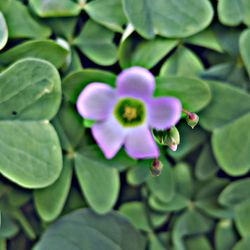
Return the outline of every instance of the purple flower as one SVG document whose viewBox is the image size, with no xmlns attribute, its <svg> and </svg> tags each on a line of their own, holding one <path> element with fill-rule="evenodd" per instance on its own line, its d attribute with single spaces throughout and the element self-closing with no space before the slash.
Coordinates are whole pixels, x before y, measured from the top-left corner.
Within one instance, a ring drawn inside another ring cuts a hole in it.
<svg viewBox="0 0 250 250">
<path fill-rule="evenodd" d="M 178 99 L 171 97 L 152 98 L 153 93 L 155 86 L 154 76 L 146 69 L 139 67 L 132 67 L 125 70 L 118 75 L 116 83 L 117 88 L 115 89 L 103 83 L 90 83 L 80 94 L 77 101 L 77 107 L 78 111 L 83 118 L 96 120 L 96 122 L 92 127 L 92 133 L 97 143 L 103 152 L 106 158 L 110 159 L 114 157 L 121 147 L 124 145 L 127 153 L 130 157 L 138 159 L 143 158 L 155 158 L 159 156 L 158 148 L 151 134 L 150 128 L 154 128 L 158 130 L 168 129 L 176 124 L 180 118 L 182 109 L 180 101 Z"/>
</svg>

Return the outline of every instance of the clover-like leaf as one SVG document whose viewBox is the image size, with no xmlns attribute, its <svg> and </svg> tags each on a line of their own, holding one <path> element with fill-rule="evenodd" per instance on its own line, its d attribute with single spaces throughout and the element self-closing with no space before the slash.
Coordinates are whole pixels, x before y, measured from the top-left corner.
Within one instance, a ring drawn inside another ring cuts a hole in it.
<svg viewBox="0 0 250 250">
<path fill-rule="evenodd" d="M 249 156 L 250 148 L 250 139 L 249 132 L 250 116 L 250 112 L 244 116 L 227 125 L 215 130 L 212 137 L 212 141 L 213 151 L 218 162 L 221 168 L 227 173 L 233 176 L 237 176 L 245 174 L 249 171 L 250 167 L 250 154 Z"/>
<path fill-rule="evenodd" d="M 29 0 L 29 3 L 39 17 L 51 17 L 70 16 L 76 16 L 80 13 L 81 9 L 80 5 L 71 0 L 59 0 L 61 1 L 55 0 L 48 0 L 50 1 L 44 0 Z"/>
<path fill-rule="evenodd" d="M 73 43 L 76 46 L 80 49 L 82 53 L 86 55 L 89 59 L 98 64 L 103 65 L 111 65 L 115 63 L 117 59 L 117 50 L 115 44 L 113 43 L 114 33 L 102 26 L 90 20 L 86 22 L 86 23 L 80 33 L 76 38 Z"/>
<path fill-rule="evenodd" d="M 105 216 L 101 216 L 94 213 L 89 209 L 82 209 L 66 215 L 50 226 L 39 242 L 35 245 L 34 250 L 51 250 L 60 249 L 83 250 L 89 249 L 94 250 L 99 250 L 101 245 L 101 250 L 115 250 L 119 249 L 140 250 L 145 250 L 145 243 L 143 238 L 125 218 L 115 212 L 111 212 Z"/>
<path fill-rule="evenodd" d="M 57 135 L 54 129 L 48 122 L 25 121 L 0 121 L 0 170 L 1 174 L 21 186 L 28 188 L 41 188 L 51 184 L 59 177 L 62 166 L 62 156 L 61 149 Z"/>
<path fill-rule="evenodd" d="M 0 119 L 11 119 L 34 120 L 48 120 L 54 117 L 54 116 L 58 110 L 61 100 L 61 83 L 59 74 L 54 66 L 46 61 L 38 59 L 33 59 L 24 59 L 16 62 L 0 74 Z"/>
<path fill-rule="evenodd" d="M 136 2 L 132 0 L 123 0 L 125 12 L 129 20 L 133 25 L 135 29 L 139 34 L 148 39 L 153 38 L 155 34 L 167 37 L 186 37 L 194 34 L 204 29 L 208 26 L 212 19 L 213 15 L 213 9 L 209 1 L 205 0 L 195 1 L 197 0 L 179 0 L 178 2 L 173 0 L 156 0 L 153 2 L 146 0 L 137 0 Z"/>
</svg>

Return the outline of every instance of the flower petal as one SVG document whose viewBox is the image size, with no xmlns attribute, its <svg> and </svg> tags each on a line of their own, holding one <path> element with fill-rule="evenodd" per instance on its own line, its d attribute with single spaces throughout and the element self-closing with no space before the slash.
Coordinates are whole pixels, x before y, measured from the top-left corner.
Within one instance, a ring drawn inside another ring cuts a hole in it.
<svg viewBox="0 0 250 250">
<path fill-rule="evenodd" d="M 149 102 L 148 108 L 149 110 L 149 126 L 159 130 L 169 128 L 173 126 L 177 123 L 181 116 L 182 108 L 181 104 L 179 100 L 173 97 L 159 97 L 161 98 L 151 99 Z"/>
<path fill-rule="evenodd" d="M 155 86 L 155 81 L 154 77 L 151 73 L 151 72 L 144 68 L 140 67 L 132 67 L 121 71 L 123 72 L 119 74 L 117 78 L 117 88 L 118 94 L 122 96 L 126 95 L 134 97 L 145 98 L 151 97 L 153 93 Z"/>
<path fill-rule="evenodd" d="M 123 128 L 112 115 L 110 118 L 103 122 L 101 122 L 97 123 L 92 126 L 92 133 L 97 143 L 103 152 L 106 158 L 109 159 L 113 158 L 123 144 L 125 140 L 125 136 L 126 134 L 124 129 Z"/>
<path fill-rule="evenodd" d="M 148 128 L 144 126 L 140 126 L 132 129 L 128 132 L 125 142 L 125 149 L 127 153 L 130 157 L 138 159 L 147 158 L 154 158 L 159 156 L 159 153 L 158 148 Z"/>
<path fill-rule="evenodd" d="M 113 89 L 109 86 L 105 84 L 101 83 L 92 83 L 83 89 L 83 90 L 80 94 L 77 101 L 77 107 L 78 111 L 82 117 L 89 119 L 98 120 L 102 120 L 109 116 L 109 115 L 112 111 L 114 105 L 116 101 L 116 97 L 115 90 Z"/>
</svg>

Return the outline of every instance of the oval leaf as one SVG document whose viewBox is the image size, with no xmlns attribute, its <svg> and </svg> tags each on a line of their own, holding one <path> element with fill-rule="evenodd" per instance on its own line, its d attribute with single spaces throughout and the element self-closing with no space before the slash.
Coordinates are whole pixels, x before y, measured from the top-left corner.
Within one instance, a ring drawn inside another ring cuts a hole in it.
<svg viewBox="0 0 250 250">
<path fill-rule="evenodd" d="M 77 153 L 75 157 L 75 168 L 77 177 L 81 188 L 89 204 L 97 213 L 102 214 L 106 213 L 111 210 L 115 203 L 118 197 L 120 186 L 119 173 L 116 169 L 110 168 L 100 163 L 100 161 L 89 158 L 87 154 Z"/>
<path fill-rule="evenodd" d="M 41 218 L 45 221 L 51 221 L 57 218 L 61 212 L 63 208 L 66 201 L 66 199 L 68 195 L 70 187 L 72 175 L 72 162 L 69 160 L 65 158 L 64 161 L 63 168 L 61 174 L 57 180 L 51 185 L 43 189 L 38 189 L 34 191 L 34 200 L 36 209 Z"/>
<path fill-rule="evenodd" d="M 212 143 L 213 151 L 218 162 L 221 168 L 227 173 L 233 176 L 237 176 L 245 174 L 249 171 L 250 167 L 250 139 L 249 132 L 250 116 L 250 112 L 248 114 L 229 124 L 221 128 L 214 130 L 212 138 Z"/>
<path fill-rule="evenodd" d="M 62 154 L 58 138 L 56 133 L 52 126 L 47 122 L 37 122 L 7 121 L 0 121 L 0 172 L 7 178 L 25 188 L 40 188 L 45 187 L 51 184 L 59 177 L 62 167 Z"/>
<path fill-rule="evenodd" d="M 26 58 L 29 57 L 38 58 L 46 60 L 50 62 L 56 67 L 58 68 L 63 65 L 68 54 L 68 51 L 53 41 L 49 40 L 37 40 L 35 41 L 31 41 L 25 42 L 10 49 L 0 55 L 0 63 L 4 65 L 8 65 L 20 59 Z"/>
<path fill-rule="evenodd" d="M 10 66 L 7 70 L 3 71 L 0 75 L 0 119 L 11 119 L 34 120 L 48 120 L 54 117 L 59 108 L 61 100 L 61 83 L 59 74 L 55 67 L 46 61 L 38 59 L 23 59 Z"/>
</svg>

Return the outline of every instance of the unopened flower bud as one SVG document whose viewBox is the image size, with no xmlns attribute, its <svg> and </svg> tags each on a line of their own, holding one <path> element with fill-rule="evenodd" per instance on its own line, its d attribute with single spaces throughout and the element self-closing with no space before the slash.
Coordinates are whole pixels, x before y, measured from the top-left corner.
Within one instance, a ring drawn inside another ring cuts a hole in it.
<svg viewBox="0 0 250 250">
<path fill-rule="evenodd" d="M 180 142 L 180 136 L 179 132 L 175 126 L 173 127 L 172 128 L 168 130 L 168 133 L 165 139 L 165 145 L 167 145 L 172 151 L 176 151 L 178 146 Z"/>
<path fill-rule="evenodd" d="M 159 176 L 161 173 L 163 166 L 162 162 L 158 159 L 154 159 L 152 163 L 150 168 L 150 172 L 152 176 Z"/>
<path fill-rule="evenodd" d="M 186 118 L 187 123 L 192 129 L 198 124 L 199 120 L 199 116 L 195 113 L 189 113 Z"/>
</svg>

